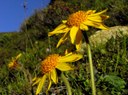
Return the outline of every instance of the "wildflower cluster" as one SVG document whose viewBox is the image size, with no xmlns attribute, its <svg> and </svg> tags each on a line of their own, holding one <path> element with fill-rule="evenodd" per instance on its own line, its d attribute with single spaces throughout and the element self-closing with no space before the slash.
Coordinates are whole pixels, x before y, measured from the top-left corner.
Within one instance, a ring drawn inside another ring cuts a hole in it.
<svg viewBox="0 0 128 95">
<path fill-rule="evenodd" d="M 56 34 L 60 34 L 62 33 L 64 34 L 60 39 L 57 44 L 57 48 L 68 39 L 70 39 L 71 43 L 71 44 L 75 45 L 76 49 L 76 51 L 72 52 L 69 53 L 62 56 L 59 54 L 51 54 L 42 61 L 40 65 L 41 75 L 40 77 L 37 76 L 33 78 L 32 83 L 33 81 L 32 86 L 38 85 L 36 91 L 36 95 L 38 95 L 41 91 L 46 82 L 48 82 L 46 93 L 48 93 L 48 91 L 53 83 L 57 84 L 58 82 L 59 76 L 57 71 L 59 70 L 60 72 L 72 70 L 75 68 L 70 64 L 68 63 L 73 62 L 75 62 L 83 58 L 83 55 L 77 53 L 75 52 L 80 50 L 82 43 L 82 32 L 84 31 L 88 31 L 90 26 L 93 27 L 100 29 L 108 29 L 108 27 L 103 24 L 103 21 L 109 17 L 110 16 L 104 15 L 103 14 L 108 10 L 104 10 L 96 13 L 96 10 L 89 10 L 87 11 L 79 11 L 70 15 L 67 20 L 63 20 L 61 24 L 52 31 L 48 33 L 48 36 L 52 36 Z M 96 91 L 95 90 L 94 78 L 92 61 L 91 57 L 90 46 L 88 42 L 88 49 L 90 68 L 92 85 L 92 89 L 93 95 L 95 95 Z M 11 63 L 8 64 L 9 68 L 16 68 L 19 66 L 18 59 L 19 57 L 20 59 L 21 54 L 20 54 L 14 59 L 13 59 Z M 64 75 L 62 75 L 63 78 L 65 82 L 66 87 L 67 85 L 68 94 L 71 95 L 71 89 L 67 79 L 64 78 Z"/>
</svg>

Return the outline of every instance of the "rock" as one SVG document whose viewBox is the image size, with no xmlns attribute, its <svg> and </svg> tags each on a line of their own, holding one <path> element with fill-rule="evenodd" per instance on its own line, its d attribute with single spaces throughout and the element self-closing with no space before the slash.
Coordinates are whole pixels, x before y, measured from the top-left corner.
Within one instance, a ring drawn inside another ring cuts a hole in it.
<svg viewBox="0 0 128 95">
<path fill-rule="evenodd" d="M 107 44 L 105 43 L 113 37 L 115 40 L 117 35 L 119 37 L 123 37 L 125 34 L 125 36 L 128 35 L 128 26 L 113 26 L 115 27 L 111 27 L 107 30 L 101 30 L 97 31 L 94 35 L 90 36 L 89 40 L 90 38 L 90 42 L 91 46 L 96 47 L 102 44 Z"/>
<path fill-rule="evenodd" d="M 108 40 L 109 40 L 113 37 L 115 40 L 117 36 L 119 37 L 128 36 L 128 26 L 113 26 L 115 27 L 111 27 L 107 30 L 103 30 L 95 31 L 97 32 L 89 37 L 89 38 L 91 46 L 91 47 L 96 48 L 98 46 L 106 44 Z M 82 45 L 82 47 L 80 51 L 78 52 L 83 53 L 84 53 L 86 47 L 86 43 L 84 42 Z"/>
</svg>

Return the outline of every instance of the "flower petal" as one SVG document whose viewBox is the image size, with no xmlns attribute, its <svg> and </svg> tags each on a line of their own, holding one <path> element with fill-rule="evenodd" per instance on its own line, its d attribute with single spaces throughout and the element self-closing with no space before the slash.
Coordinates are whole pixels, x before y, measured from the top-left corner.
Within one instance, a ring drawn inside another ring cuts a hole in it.
<svg viewBox="0 0 128 95">
<path fill-rule="evenodd" d="M 52 82 L 53 81 L 49 80 L 49 84 L 46 92 L 48 92 L 48 91 L 50 88 L 52 84 Z"/>
<path fill-rule="evenodd" d="M 54 31 L 62 30 L 63 29 L 67 27 L 65 24 L 61 24 L 55 28 Z"/>
<path fill-rule="evenodd" d="M 94 21 L 86 20 L 87 21 L 83 22 L 84 25 L 93 26 L 95 26 L 93 22 Z"/>
<path fill-rule="evenodd" d="M 88 20 L 85 22 L 84 23 L 85 25 L 92 26 L 96 28 L 103 29 L 107 29 L 109 28 L 102 23 L 96 22 Z"/>
<path fill-rule="evenodd" d="M 34 77 L 32 81 L 33 81 L 32 87 L 33 86 L 40 82 L 41 78 L 40 78 L 35 77 L 35 79 Z"/>
<path fill-rule="evenodd" d="M 60 57 L 59 60 L 60 63 L 67 62 L 74 62 L 82 58 L 83 56 L 80 54 L 72 54 L 72 52 L 69 56 L 69 54 L 65 56 Z"/>
<path fill-rule="evenodd" d="M 89 17 L 88 15 L 88 20 L 94 21 L 97 22 L 102 22 L 102 18 L 99 16 L 91 16 Z"/>
<path fill-rule="evenodd" d="M 75 68 L 70 67 L 72 66 L 66 63 L 57 63 L 59 64 L 55 67 L 61 71 L 65 71 L 72 70 Z"/>
<path fill-rule="evenodd" d="M 100 12 L 98 12 L 92 15 L 93 16 L 100 15 L 106 12 L 108 9 L 106 9 Z"/>
<path fill-rule="evenodd" d="M 108 19 L 110 17 L 106 15 L 101 15 L 102 20 Z"/>
<path fill-rule="evenodd" d="M 78 43 L 76 43 L 76 48 L 78 52 L 81 48 L 82 42 L 82 40 Z"/>
<path fill-rule="evenodd" d="M 55 84 L 58 82 L 57 74 L 55 68 L 51 73 L 50 71 L 51 78 Z"/>
<path fill-rule="evenodd" d="M 102 23 L 100 23 L 98 27 L 97 25 L 96 28 L 103 29 L 104 30 L 109 29 L 107 26 Z"/>
<path fill-rule="evenodd" d="M 20 53 L 16 56 L 16 60 L 21 57 L 22 54 Z"/>
<path fill-rule="evenodd" d="M 97 11 L 95 10 L 89 10 L 85 12 L 87 13 L 85 14 L 89 15 L 93 14 Z"/>
<path fill-rule="evenodd" d="M 53 31 L 48 33 L 48 36 L 51 36 L 55 34 L 64 33 L 69 31 L 67 26 L 63 24 L 61 24 L 60 28 L 58 25 L 58 28 L 54 30 Z"/>
<path fill-rule="evenodd" d="M 83 24 L 83 22 L 80 26 L 80 29 L 83 30 L 88 30 L 88 26 Z"/>
<path fill-rule="evenodd" d="M 56 47 L 58 48 L 62 42 L 63 43 L 66 39 L 67 41 L 67 38 L 68 34 L 67 36 L 68 32 L 66 32 L 63 36 L 63 38 L 62 36 L 58 43 Z"/>
<path fill-rule="evenodd" d="M 62 20 L 62 23 L 65 23 L 63 24 L 67 23 L 67 20 Z"/>
<path fill-rule="evenodd" d="M 9 69 L 10 68 L 13 68 L 14 64 L 14 60 L 8 64 Z"/>
<path fill-rule="evenodd" d="M 76 39 L 76 36 L 79 29 L 78 27 L 74 26 L 73 26 L 70 31 L 70 34 L 71 42 L 73 45 Z"/>
<path fill-rule="evenodd" d="M 48 76 L 44 75 L 41 79 L 38 86 L 36 91 L 36 95 L 38 95 L 41 91 L 44 84 L 46 80 L 46 77 Z"/>
</svg>

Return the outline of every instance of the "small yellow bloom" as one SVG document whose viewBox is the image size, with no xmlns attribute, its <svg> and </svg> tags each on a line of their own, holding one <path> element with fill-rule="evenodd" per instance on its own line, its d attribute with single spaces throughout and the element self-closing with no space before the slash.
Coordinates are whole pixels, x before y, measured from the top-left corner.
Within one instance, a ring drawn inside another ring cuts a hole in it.
<svg viewBox="0 0 128 95">
<path fill-rule="evenodd" d="M 47 35 L 50 36 L 51 36 L 55 34 L 64 33 L 64 34 L 59 41 L 57 45 L 57 47 L 61 46 L 59 45 L 66 41 L 68 37 L 68 33 L 70 35 L 71 43 L 76 45 L 76 48 L 77 50 L 81 48 L 80 47 L 82 43 L 82 31 L 80 30 L 86 30 L 86 31 L 88 30 L 88 26 L 90 26 L 101 29 L 108 29 L 108 27 L 103 24 L 103 21 L 109 17 L 110 16 L 103 15 L 103 13 L 104 13 L 108 10 L 104 10 L 100 12 L 96 13 L 95 12 L 97 11 L 93 10 L 90 10 L 86 11 L 79 11 L 75 13 L 71 14 L 67 20 L 63 20 L 62 22 L 64 22 L 57 27 L 51 32 Z"/>
<path fill-rule="evenodd" d="M 14 58 L 12 58 L 12 60 L 8 65 L 8 66 L 10 69 L 14 69 L 20 66 L 21 65 L 17 62 L 19 58 L 20 58 L 22 54 L 21 53 L 19 54 Z"/>
<path fill-rule="evenodd" d="M 41 91 L 44 84 L 47 78 L 48 78 L 49 82 L 48 86 L 47 91 L 49 90 L 52 84 L 53 81 L 55 84 L 58 82 L 58 78 L 56 70 L 57 69 L 61 71 L 66 71 L 75 69 L 73 68 L 68 64 L 66 63 L 69 62 L 74 62 L 82 58 L 82 55 L 78 54 L 75 54 L 71 53 L 69 54 L 68 54 L 64 56 L 59 56 L 58 54 L 54 54 L 50 55 L 45 59 L 41 62 L 41 67 L 42 75 L 44 76 L 40 77 L 35 77 L 33 80 L 33 86 L 37 84 L 38 84 L 37 90 L 36 91 L 36 95 L 38 95 Z"/>
</svg>

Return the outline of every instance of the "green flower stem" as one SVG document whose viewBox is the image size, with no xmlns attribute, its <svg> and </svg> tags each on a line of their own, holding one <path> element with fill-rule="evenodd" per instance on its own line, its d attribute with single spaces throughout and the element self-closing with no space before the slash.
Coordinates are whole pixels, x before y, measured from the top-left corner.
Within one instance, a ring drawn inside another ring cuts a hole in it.
<svg viewBox="0 0 128 95">
<path fill-rule="evenodd" d="M 69 82 L 66 77 L 65 77 L 63 73 L 61 73 L 61 77 L 63 80 L 67 89 L 68 93 L 68 95 L 72 95 L 71 88 Z"/>
<path fill-rule="evenodd" d="M 89 61 L 90 70 L 91 82 L 92 91 L 92 95 L 96 95 L 96 89 L 94 75 L 94 70 L 92 60 L 92 55 L 90 46 L 89 41 L 89 39 L 87 33 L 85 32 L 84 36 L 87 46 L 88 55 Z"/>
<path fill-rule="evenodd" d="M 91 78 L 92 90 L 92 95 L 96 95 L 96 90 L 94 76 L 94 72 L 93 68 L 92 57 L 90 45 L 91 44 L 87 43 L 88 54 L 90 67 L 90 72 Z"/>
</svg>

